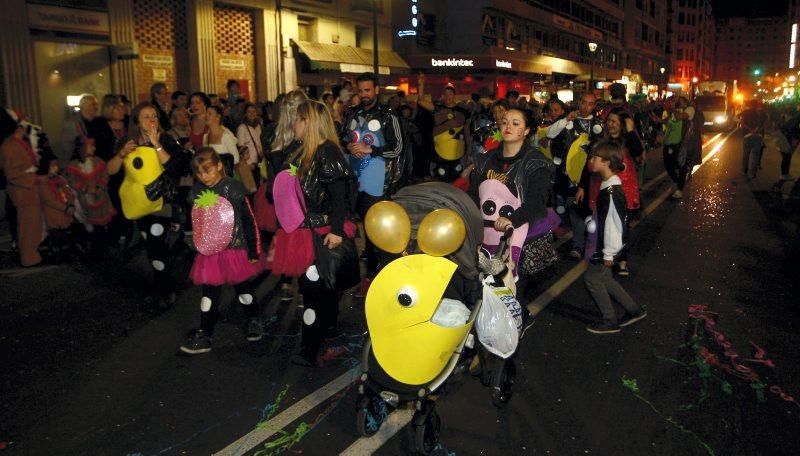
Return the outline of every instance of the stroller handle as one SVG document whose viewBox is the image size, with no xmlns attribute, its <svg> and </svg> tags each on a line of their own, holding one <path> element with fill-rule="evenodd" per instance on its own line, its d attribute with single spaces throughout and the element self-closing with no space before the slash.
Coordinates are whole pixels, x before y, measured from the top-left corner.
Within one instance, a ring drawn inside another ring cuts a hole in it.
<svg viewBox="0 0 800 456">
<path fill-rule="evenodd" d="M 496 256 L 502 256 L 510 245 L 510 241 L 512 236 L 514 232 L 514 226 L 507 226 L 504 231 L 500 239 L 498 246 Z"/>
</svg>

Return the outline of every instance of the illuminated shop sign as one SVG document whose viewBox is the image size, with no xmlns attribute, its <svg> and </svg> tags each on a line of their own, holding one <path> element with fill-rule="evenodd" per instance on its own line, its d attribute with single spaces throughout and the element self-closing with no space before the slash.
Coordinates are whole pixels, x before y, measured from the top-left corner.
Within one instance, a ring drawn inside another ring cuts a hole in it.
<svg viewBox="0 0 800 456">
<path fill-rule="evenodd" d="M 496 67 L 500 68 L 504 68 L 511 69 L 512 67 L 512 62 L 503 60 L 500 60 L 496 59 L 495 63 Z"/>
<path fill-rule="evenodd" d="M 474 67 L 474 60 L 468 59 L 457 59 L 453 58 L 445 59 L 439 59 L 431 58 L 431 65 L 434 67 Z"/>
<path fill-rule="evenodd" d="M 418 13 L 418 0 L 410 0 L 410 28 L 405 30 L 398 31 L 398 37 L 414 36 L 418 35 L 416 29 L 419 24 Z"/>
</svg>

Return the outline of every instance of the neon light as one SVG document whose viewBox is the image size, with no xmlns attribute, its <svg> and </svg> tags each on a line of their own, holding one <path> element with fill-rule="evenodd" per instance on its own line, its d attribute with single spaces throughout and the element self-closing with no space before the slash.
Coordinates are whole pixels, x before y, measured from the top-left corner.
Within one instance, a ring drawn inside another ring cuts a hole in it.
<svg viewBox="0 0 800 456">
<path fill-rule="evenodd" d="M 790 46 L 789 64 L 789 68 L 792 69 L 795 67 L 796 45 L 796 43 L 792 43 Z"/>
<path fill-rule="evenodd" d="M 412 36 L 416 36 L 417 34 L 418 33 L 414 30 L 405 30 L 403 31 L 398 31 L 398 36 L 401 37 Z"/>
<path fill-rule="evenodd" d="M 796 43 L 797 41 L 797 33 L 798 25 L 799 24 L 795 23 L 792 25 L 791 32 L 791 43 Z"/>
</svg>

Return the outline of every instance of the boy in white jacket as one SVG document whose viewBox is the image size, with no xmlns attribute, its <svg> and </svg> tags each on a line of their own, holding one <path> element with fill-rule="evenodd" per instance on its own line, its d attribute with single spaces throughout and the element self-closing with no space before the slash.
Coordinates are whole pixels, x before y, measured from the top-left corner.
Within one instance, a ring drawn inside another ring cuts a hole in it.
<svg viewBox="0 0 800 456">
<path fill-rule="evenodd" d="M 627 247 L 627 214 L 625 198 L 620 178 L 615 174 L 622 170 L 623 151 L 617 143 L 601 141 L 594 146 L 588 163 L 589 171 L 599 174 L 603 178 L 596 204 L 597 231 L 598 237 L 596 250 L 592 255 L 584 278 L 587 289 L 603 315 L 603 321 L 588 326 L 587 331 L 598 334 L 618 333 L 621 327 L 627 326 L 646 317 L 646 311 L 638 305 L 614 278 L 611 271 L 615 260 Z M 617 301 L 627 312 L 622 319 L 618 319 L 610 298 Z"/>
</svg>

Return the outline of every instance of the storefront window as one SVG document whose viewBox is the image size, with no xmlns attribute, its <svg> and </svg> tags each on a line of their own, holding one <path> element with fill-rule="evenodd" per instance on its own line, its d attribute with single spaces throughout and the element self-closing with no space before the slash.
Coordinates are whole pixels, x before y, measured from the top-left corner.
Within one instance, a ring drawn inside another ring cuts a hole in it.
<svg viewBox="0 0 800 456">
<path fill-rule="evenodd" d="M 33 41 L 36 71 L 40 98 L 43 126 L 51 138 L 59 138 L 63 124 L 73 108 L 67 105 L 67 97 L 90 93 L 100 98 L 111 91 L 110 62 L 108 46 L 59 42 Z"/>
</svg>

